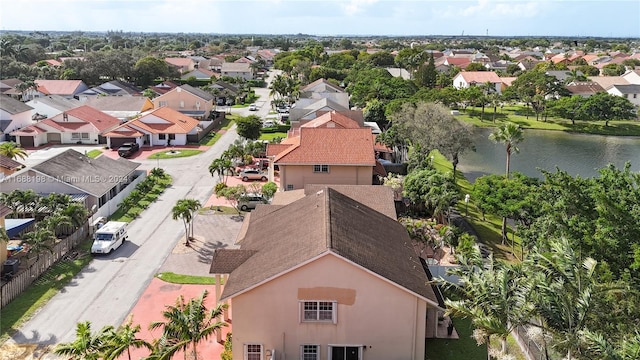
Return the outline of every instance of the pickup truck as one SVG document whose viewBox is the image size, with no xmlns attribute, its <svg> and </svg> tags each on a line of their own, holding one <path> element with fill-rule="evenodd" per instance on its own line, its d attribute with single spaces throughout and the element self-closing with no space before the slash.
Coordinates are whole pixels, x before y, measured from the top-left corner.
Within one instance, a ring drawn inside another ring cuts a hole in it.
<svg viewBox="0 0 640 360">
<path fill-rule="evenodd" d="M 118 155 L 124 158 L 130 157 L 131 156 L 136 153 L 139 149 L 139 145 L 136 143 L 130 142 L 132 143 L 123 143 L 118 149 Z"/>
</svg>

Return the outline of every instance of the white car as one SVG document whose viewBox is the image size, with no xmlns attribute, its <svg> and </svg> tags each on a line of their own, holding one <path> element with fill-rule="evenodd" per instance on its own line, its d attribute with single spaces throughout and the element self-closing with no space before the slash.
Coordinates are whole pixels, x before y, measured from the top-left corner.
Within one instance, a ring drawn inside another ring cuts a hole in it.
<svg viewBox="0 0 640 360">
<path fill-rule="evenodd" d="M 274 121 L 270 120 L 267 120 L 262 123 L 262 127 L 265 128 L 274 127 L 275 125 Z"/>
<path fill-rule="evenodd" d="M 250 104 L 249 107 L 249 111 L 257 111 L 258 109 L 257 105 L 254 103 L 252 104 Z"/>
</svg>

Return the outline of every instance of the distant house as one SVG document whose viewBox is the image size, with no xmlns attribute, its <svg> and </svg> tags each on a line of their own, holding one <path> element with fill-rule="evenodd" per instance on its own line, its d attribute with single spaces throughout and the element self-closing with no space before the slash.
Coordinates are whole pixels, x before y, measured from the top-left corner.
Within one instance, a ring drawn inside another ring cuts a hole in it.
<svg viewBox="0 0 640 360">
<path fill-rule="evenodd" d="M 179 73 L 182 74 L 192 71 L 196 68 L 196 61 L 189 57 L 169 57 L 164 59 L 166 62 L 176 68 Z"/>
<path fill-rule="evenodd" d="M 614 85 L 624 85 L 631 84 L 624 77 L 618 76 L 594 76 L 592 77 L 588 77 L 589 81 L 598 83 L 602 88 L 607 89 Z"/>
<path fill-rule="evenodd" d="M 555 77 L 559 82 L 564 83 L 565 83 L 567 79 L 571 76 L 571 72 L 567 70 L 554 70 L 550 71 L 546 71 L 545 74 L 548 75 Z M 585 74 L 580 71 L 576 71 L 576 75 L 580 77 L 585 76 L 583 75 Z"/>
<path fill-rule="evenodd" d="M 609 94 L 623 97 L 627 99 L 636 106 L 640 106 L 640 85 L 632 84 L 627 85 L 613 85 L 606 90 Z"/>
<path fill-rule="evenodd" d="M 211 80 L 214 76 L 215 78 L 216 73 L 211 70 L 209 70 L 205 67 L 206 68 L 197 68 L 189 72 L 182 75 L 180 79 L 186 80 L 191 78 L 195 78 L 197 80 Z"/>
<path fill-rule="evenodd" d="M 38 122 L 37 124 L 31 125 L 11 133 L 12 136 L 16 136 L 16 140 L 22 147 L 36 147 L 47 143 L 60 144 L 107 144 L 103 134 L 111 130 L 121 123 L 118 119 L 92 107 L 83 105 Z"/>
<path fill-rule="evenodd" d="M 640 85 L 640 70 L 635 69 L 633 70 L 629 70 L 622 75 L 621 77 L 625 79 L 630 84 Z"/>
<path fill-rule="evenodd" d="M 99 96 L 125 96 L 129 97 L 134 96 L 142 96 L 142 90 L 132 84 L 127 83 L 119 80 L 114 80 L 92 88 L 84 91 L 77 96 L 81 100 L 88 98 Z"/>
<path fill-rule="evenodd" d="M 0 154 L 0 178 L 10 175 L 14 173 L 25 166 L 19 162 L 8 157 Z"/>
<path fill-rule="evenodd" d="M 135 172 L 140 164 L 122 158 L 112 159 L 107 156 L 102 156 L 92 159 L 74 150 L 70 149 L 34 166 L 23 169 L 0 181 L 0 185 L 4 191 L 21 190 L 31 189 L 40 194 L 58 193 L 71 195 L 78 199 L 84 199 L 84 204 L 89 211 L 95 205 L 100 216 L 109 216 L 117 209 L 117 203 L 110 201 L 123 192 L 128 192 L 132 189 L 127 187 L 139 174 Z"/>
<path fill-rule="evenodd" d="M 23 100 L 27 101 L 36 98 L 52 95 L 59 95 L 68 99 L 77 98 L 77 95 L 90 88 L 81 80 L 35 80 L 36 88 L 28 89 L 23 92 Z"/>
<path fill-rule="evenodd" d="M 444 310 L 429 279 L 426 264 L 415 252 L 406 229 L 397 221 L 329 187 L 285 205 L 267 205 L 257 208 L 252 213 L 239 249 L 219 249 L 214 252 L 210 270 L 219 280 L 227 277 L 220 301 L 231 301 L 234 340 L 233 353 L 237 359 L 291 358 L 310 359 L 423 359 L 425 355 L 425 338 L 438 336 L 438 317 Z"/>
<path fill-rule="evenodd" d="M 48 95 L 50 96 L 39 97 L 29 101 L 26 104 L 33 108 L 33 115 L 34 120 L 42 120 L 59 114 L 82 105 L 77 99 L 73 98 L 69 99 L 59 95 Z"/>
<path fill-rule="evenodd" d="M 220 71 L 221 76 L 236 77 L 241 78 L 245 80 L 252 80 L 254 77 L 253 71 L 251 68 L 250 63 L 242 62 L 232 62 L 234 63 L 224 62 L 221 67 L 221 73 Z"/>
<path fill-rule="evenodd" d="M 363 128 L 364 126 L 362 119 L 353 119 L 343 113 L 335 111 L 330 111 L 309 120 L 298 121 L 289 129 L 287 137 L 299 136 L 301 128 L 317 128 L 352 129 Z"/>
<path fill-rule="evenodd" d="M 122 122 L 132 119 L 147 111 L 151 110 L 155 107 L 153 103 L 149 98 L 142 96 L 99 96 L 88 98 L 81 103 L 97 109 L 107 114 L 117 118 Z"/>
<path fill-rule="evenodd" d="M 10 96 L 15 98 L 20 99 L 22 95 L 21 91 L 17 90 L 16 86 L 24 82 L 18 79 L 6 79 L 0 80 L 0 94 Z"/>
<path fill-rule="evenodd" d="M 32 112 L 33 108 L 18 100 L 7 96 L 1 96 L 0 101 L 0 141 L 4 141 L 9 140 L 5 137 L 12 132 L 32 124 L 33 123 L 32 116 Z"/>
<path fill-rule="evenodd" d="M 462 71 L 455 76 L 453 80 L 453 86 L 457 89 L 468 88 L 472 86 L 482 86 L 488 82 L 493 84 L 496 93 L 501 93 L 502 87 L 502 81 L 498 75 L 494 72 L 490 71 Z"/>
<path fill-rule="evenodd" d="M 603 92 L 604 90 L 598 83 L 592 82 L 573 82 L 564 86 L 572 95 L 576 95 L 587 98 L 599 92 Z"/>
<path fill-rule="evenodd" d="M 142 146 L 155 146 L 186 145 L 188 141 L 188 135 L 195 135 L 202 130 L 199 126 L 199 121 L 191 117 L 181 113 L 168 107 L 161 107 L 123 124 L 104 134 L 108 148 L 116 148 L 126 142 L 135 142 Z"/>
<path fill-rule="evenodd" d="M 185 84 L 177 87 L 157 97 L 152 100 L 155 108 L 168 107 L 181 113 L 198 119 L 203 119 L 208 117 L 214 106 L 214 96 L 211 94 L 201 89 Z"/>
<path fill-rule="evenodd" d="M 180 86 L 180 84 L 170 81 L 165 81 L 149 88 L 151 90 L 157 95 L 162 95 L 166 93 L 179 86 Z"/>
<path fill-rule="evenodd" d="M 296 126 L 296 122 L 303 122 L 306 120 L 311 120 L 327 112 L 335 111 L 337 112 L 344 113 L 353 112 L 349 109 L 348 104 L 344 104 L 329 98 L 322 98 L 318 99 L 314 98 L 301 98 L 296 101 L 295 106 L 290 109 L 290 119 L 292 126 Z"/>
<path fill-rule="evenodd" d="M 279 166 L 281 190 L 291 190 L 304 188 L 305 184 L 335 184 L 358 185 L 373 185 L 374 168 L 376 164 L 373 136 L 370 128 L 327 128 L 301 127 L 298 136 L 288 138 L 279 144 L 267 144 L 267 156 L 273 156 L 272 164 Z"/>
</svg>

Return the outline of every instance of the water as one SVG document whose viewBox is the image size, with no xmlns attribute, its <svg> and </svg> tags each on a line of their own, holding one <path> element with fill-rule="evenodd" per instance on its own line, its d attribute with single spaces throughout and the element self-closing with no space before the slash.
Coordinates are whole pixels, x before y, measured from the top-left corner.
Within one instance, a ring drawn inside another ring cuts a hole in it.
<svg viewBox="0 0 640 360">
<path fill-rule="evenodd" d="M 574 176 L 589 177 L 598 176 L 598 169 L 605 167 L 610 163 L 621 169 L 627 161 L 631 163 L 631 171 L 640 172 L 640 137 L 620 137 L 593 135 L 575 134 L 556 131 L 524 130 L 524 141 L 517 145 L 521 152 L 511 154 L 511 171 L 518 171 L 532 177 L 543 178 L 542 173 L 537 169 L 544 169 L 555 173 L 556 166 Z M 459 168 L 472 183 L 477 177 L 488 174 L 505 174 L 506 152 L 504 144 L 497 144 L 487 138 L 493 129 L 487 128 L 475 128 L 474 133 L 474 141 L 476 148 L 476 152 L 465 153 L 460 159 Z"/>
</svg>

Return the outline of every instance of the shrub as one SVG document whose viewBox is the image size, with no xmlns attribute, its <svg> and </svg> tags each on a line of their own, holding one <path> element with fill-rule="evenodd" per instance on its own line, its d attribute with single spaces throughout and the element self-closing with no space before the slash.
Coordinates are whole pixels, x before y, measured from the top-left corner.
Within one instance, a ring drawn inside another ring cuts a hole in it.
<svg viewBox="0 0 640 360">
<path fill-rule="evenodd" d="M 222 194 L 224 190 L 227 186 L 226 184 L 221 182 L 222 183 L 218 183 L 215 185 L 214 192 L 217 196 L 222 196 Z"/>
</svg>

